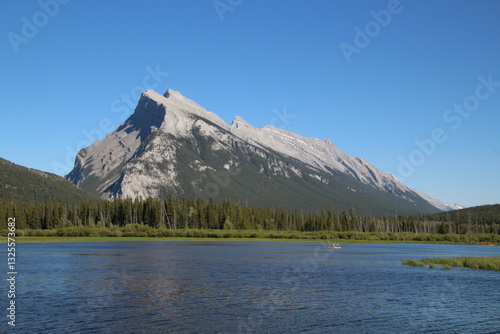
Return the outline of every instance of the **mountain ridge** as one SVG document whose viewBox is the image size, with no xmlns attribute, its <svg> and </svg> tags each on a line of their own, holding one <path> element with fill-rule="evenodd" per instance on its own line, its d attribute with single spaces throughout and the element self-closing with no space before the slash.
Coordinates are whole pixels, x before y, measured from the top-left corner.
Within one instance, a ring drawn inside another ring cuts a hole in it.
<svg viewBox="0 0 500 334">
<path fill-rule="evenodd" d="M 167 193 L 182 196 L 200 196 L 216 186 L 218 190 L 217 196 L 247 194 L 247 201 L 260 203 L 254 188 L 265 188 L 265 182 L 269 185 L 267 192 L 273 196 L 260 192 L 272 202 L 267 205 L 288 204 L 280 198 L 288 194 L 286 189 L 293 189 L 293 202 L 301 203 L 297 199 L 308 194 L 304 201 L 314 198 L 321 203 L 308 205 L 319 209 L 318 205 L 326 206 L 333 201 L 344 202 L 344 198 L 353 198 L 343 205 L 364 207 L 359 201 L 380 203 L 386 212 L 388 205 L 410 212 L 437 211 L 436 207 L 398 181 L 393 175 L 384 173 L 363 158 L 354 158 L 337 149 L 331 140 L 306 137 L 268 125 L 258 129 L 236 115 L 231 124 L 174 90 L 169 89 L 162 95 L 152 90 L 146 90 L 142 93 L 134 113 L 114 131 L 101 140 L 80 151 L 75 160 L 75 167 L 66 177 L 74 183 L 102 197 L 164 197 Z M 223 182 L 216 178 L 235 172 L 243 167 L 245 171 Z M 391 195 L 398 200 L 389 205 Z M 350 196 L 357 191 L 359 196 Z"/>
<path fill-rule="evenodd" d="M 424 199 L 442 211 L 446 211 L 461 210 L 465 208 L 466 207 L 460 206 L 462 205 L 456 204 L 444 203 L 437 199 L 417 189 L 411 189 Z"/>
<path fill-rule="evenodd" d="M 67 180 L 57 175 L 18 165 L 10 161 L 0 158 L 0 198 L 27 203 L 41 203 L 50 200 L 75 204 L 94 197 L 78 188 L 73 184 Z"/>
</svg>

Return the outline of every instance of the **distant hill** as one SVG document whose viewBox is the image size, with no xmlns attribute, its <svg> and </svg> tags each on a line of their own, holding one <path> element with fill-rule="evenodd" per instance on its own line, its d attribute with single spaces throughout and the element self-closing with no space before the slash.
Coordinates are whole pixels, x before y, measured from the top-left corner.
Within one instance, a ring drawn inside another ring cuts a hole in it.
<svg viewBox="0 0 500 334">
<path fill-rule="evenodd" d="M 490 225 L 491 224 L 500 224 L 500 204 L 495 204 L 493 205 L 487 205 L 479 206 L 446 212 L 438 213 L 431 216 L 435 219 L 442 221 L 452 221 L 461 223 L 466 224 L 470 222 L 475 223 Z"/>
<path fill-rule="evenodd" d="M 0 198 L 28 203 L 39 203 L 51 199 L 58 202 L 65 203 L 78 203 L 86 199 L 96 198 L 94 196 L 76 187 L 75 185 L 63 178 L 54 174 L 43 172 L 18 165 L 4 159 L 0 158 Z"/>
</svg>

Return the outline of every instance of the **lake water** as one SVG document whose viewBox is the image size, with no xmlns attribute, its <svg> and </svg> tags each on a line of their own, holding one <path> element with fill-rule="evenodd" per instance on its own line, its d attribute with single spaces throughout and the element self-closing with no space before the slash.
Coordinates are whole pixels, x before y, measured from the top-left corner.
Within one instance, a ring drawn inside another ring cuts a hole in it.
<svg viewBox="0 0 500 334">
<path fill-rule="evenodd" d="M 405 244 L 342 244 L 342 249 L 330 250 L 319 243 L 218 241 L 147 241 L 137 242 L 62 243 L 52 244 L 17 244 L 18 272 L 16 302 L 17 308 L 16 333 L 500 333 L 500 272 L 466 269 L 445 270 L 402 266 L 402 259 L 444 256 L 500 256 L 500 248 L 471 245 Z M 0 332 L 8 327 L 6 316 L 0 326 Z"/>
</svg>

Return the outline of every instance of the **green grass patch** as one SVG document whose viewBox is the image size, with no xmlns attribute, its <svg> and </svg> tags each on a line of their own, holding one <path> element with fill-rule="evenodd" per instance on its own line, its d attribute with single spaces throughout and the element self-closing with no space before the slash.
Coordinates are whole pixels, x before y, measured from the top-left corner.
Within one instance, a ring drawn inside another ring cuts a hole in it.
<svg viewBox="0 0 500 334">
<path fill-rule="evenodd" d="M 405 259 L 407 260 L 403 260 L 403 264 L 406 265 L 414 266 L 419 267 L 424 267 L 427 265 L 421 261 L 416 260 L 412 259 Z"/>
<path fill-rule="evenodd" d="M 421 261 L 410 259 L 403 260 L 403 265 L 419 266 L 420 267 L 428 265 L 432 268 L 436 268 L 436 266 L 440 266 L 444 269 L 459 268 L 467 268 L 485 270 L 491 270 L 500 271 L 500 257 L 455 257 L 451 258 L 425 258 Z"/>
</svg>

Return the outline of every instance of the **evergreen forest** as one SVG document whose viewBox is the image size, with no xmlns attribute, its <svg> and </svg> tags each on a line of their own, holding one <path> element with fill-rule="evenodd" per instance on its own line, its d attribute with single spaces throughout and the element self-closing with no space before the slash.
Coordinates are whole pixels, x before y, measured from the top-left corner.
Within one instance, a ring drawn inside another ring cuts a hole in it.
<svg viewBox="0 0 500 334">
<path fill-rule="evenodd" d="M 143 199 L 105 200 L 88 199 L 78 203 L 65 203 L 49 200 L 39 203 L 27 203 L 0 198 L 0 229 L 6 235 L 8 217 L 15 217 L 18 235 L 62 236 L 139 236 L 168 237 L 172 236 L 233 237 L 235 230 L 253 232 L 241 234 L 245 237 L 275 237 L 298 238 L 293 232 L 331 232 L 335 234 L 315 235 L 320 238 L 399 240 L 405 234 L 404 240 L 426 241 L 475 242 L 500 241 L 500 205 L 490 205 L 461 210 L 430 215 L 423 215 L 380 217 L 358 215 L 354 210 L 336 212 L 330 208 L 323 209 L 319 212 L 306 212 L 300 209 L 292 211 L 276 208 L 254 208 L 227 200 L 219 203 L 197 199 L 183 199 L 170 197 L 165 200 L 151 198 Z M 358 233 L 368 233 L 359 238 Z M 223 235 L 216 231 L 225 231 Z"/>
</svg>

